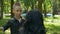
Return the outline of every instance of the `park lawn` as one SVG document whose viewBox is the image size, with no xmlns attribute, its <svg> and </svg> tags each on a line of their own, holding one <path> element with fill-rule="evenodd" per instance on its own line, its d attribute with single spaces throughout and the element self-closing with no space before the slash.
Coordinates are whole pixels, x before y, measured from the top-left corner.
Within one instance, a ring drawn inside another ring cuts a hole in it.
<svg viewBox="0 0 60 34">
<path fill-rule="evenodd" d="M 2 26 L 7 23 L 7 20 L 9 19 L 1 19 L 0 22 L 0 26 Z"/>
<path fill-rule="evenodd" d="M 45 23 L 45 27 L 46 27 L 47 34 L 60 34 L 60 24 L 59 26 L 60 23 Z M 57 26 L 57 24 L 58 24 L 58 25 Z"/>
<path fill-rule="evenodd" d="M 46 28 L 47 34 L 60 34 L 60 17 L 58 17 L 54 19 L 52 18 L 44 18 L 44 23 Z"/>
<path fill-rule="evenodd" d="M 46 33 L 49 34 L 60 34 L 60 22 L 58 22 L 60 19 L 53 19 L 53 22 L 51 18 L 46 18 L 45 17 L 44 22 L 46 29 Z M 3 19 L 1 20 L 0 21 L 0 26 L 2 26 L 7 23 L 7 20 L 9 19 Z M 9 32 L 9 28 L 7 31 L 4 32 L 7 33 L 8 34 Z M 2 31 L 0 31 L 0 34 L 1 34 L 5 33 Z M 55 21 L 56 20 L 58 21 Z"/>
</svg>

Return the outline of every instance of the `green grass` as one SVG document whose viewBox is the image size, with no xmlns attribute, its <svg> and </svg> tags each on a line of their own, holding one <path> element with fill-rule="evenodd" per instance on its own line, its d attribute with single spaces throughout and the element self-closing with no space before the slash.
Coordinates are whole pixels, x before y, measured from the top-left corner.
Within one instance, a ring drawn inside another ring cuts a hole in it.
<svg viewBox="0 0 60 34">
<path fill-rule="evenodd" d="M 4 26 L 4 24 L 6 24 L 8 20 L 9 19 L 4 19 L 0 20 L 0 27 Z M 0 31 L 0 34 L 4 34 L 4 32 L 2 31 Z"/>
<path fill-rule="evenodd" d="M 47 30 L 47 34 L 60 34 L 60 25 L 50 24 L 45 24 L 46 30 Z"/>
<path fill-rule="evenodd" d="M 47 34 L 60 34 L 60 17 L 58 17 L 54 19 L 50 18 L 44 18 L 44 22 L 47 32 Z"/>
<path fill-rule="evenodd" d="M 0 26 L 2 26 L 9 20 L 7 19 L 4 19 L 0 20 Z"/>
</svg>

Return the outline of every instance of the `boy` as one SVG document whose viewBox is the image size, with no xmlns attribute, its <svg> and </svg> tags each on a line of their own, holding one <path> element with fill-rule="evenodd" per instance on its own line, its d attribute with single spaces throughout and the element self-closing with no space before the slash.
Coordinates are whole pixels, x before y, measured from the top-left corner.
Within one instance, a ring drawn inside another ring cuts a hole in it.
<svg viewBox="0 0 60 34">
<path fill-rule="evenodd" d="M 7 30 L 10 26 L 11 34 L 23 34 L 23 24 L 24 20 L 22 19 L 20 15 L 21 15 L 21 5 L 18 3 L 17 3 L 13 5 L 13 11 L 12 11 L 14 15 L 14 18 L 10 19 L 5 26 L 1 27 L 0 26 L 0 30 L 6 31 L 4 30 Z"/>
</svg>

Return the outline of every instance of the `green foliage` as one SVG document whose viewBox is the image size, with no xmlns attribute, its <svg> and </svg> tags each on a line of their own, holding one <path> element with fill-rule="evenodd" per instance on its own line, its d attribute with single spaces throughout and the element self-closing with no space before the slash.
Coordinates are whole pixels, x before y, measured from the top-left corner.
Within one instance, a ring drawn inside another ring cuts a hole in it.
<svg viewBox="0 0 60 34">
<path fill-rule="evenodd" d="M 11 11 L 11 1 L 9 0 L 4 0 L 4 13 L 10 13 Z"/>
<path fill-rule="evenodd" d="M 23 3 L 26 9 L 27 7 L 27 10 L 30 6 L 31 9 L 33 4 L 34 7 L 37 2 L 37 0 L 21 0 Z"/>
<path fill-rule="evenodd" d="M 46 7 L 46 11 L 47 11 L 51 10 L 52 5 L 51 7 L 51 1 L 49 0 L 45 0 L 43 4 L 42 3 L 42 8 L 44 11 L 44 3 Z"/>
</svg>

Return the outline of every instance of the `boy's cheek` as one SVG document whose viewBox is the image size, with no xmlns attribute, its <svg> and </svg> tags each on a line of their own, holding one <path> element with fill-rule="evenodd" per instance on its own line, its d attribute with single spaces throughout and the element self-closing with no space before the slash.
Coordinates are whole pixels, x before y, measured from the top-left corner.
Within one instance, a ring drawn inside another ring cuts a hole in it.
<svg viewBox="0 0 60 34">
<path fill-rule="evenodd" d="M 21 13 L 16 13 L 19 15 Z"/>
</svg>

